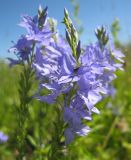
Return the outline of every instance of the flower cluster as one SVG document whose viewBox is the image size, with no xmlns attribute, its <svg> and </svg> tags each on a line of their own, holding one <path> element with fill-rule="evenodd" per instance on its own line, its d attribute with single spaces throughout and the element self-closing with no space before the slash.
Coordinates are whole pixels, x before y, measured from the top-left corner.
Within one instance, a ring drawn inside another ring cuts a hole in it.
<svg viewBox="0 0 131 160">
<path fill-rule="evenodd" d="M 111 84 L 112 80 L 116 79 L 115 71 L 122 68 L 122 64 L 124 55 L 120 51 L 115 48 L 113 44 L 109 43 L 109 37 L 104 27 L 98 28 L 95 33 L 98 40 L 96 43 L 87 45 L 86 47 L 82 47 L 75 28 L 73 25 L 66 9 L 65 8 L 65 13 L 64 22 L 66 26 L 66 39 L 65 39 L 55 31 L 51 21 L 47 16 L 47 7 L 43 11 L 40 6 L 38 11 L 38 15 L 33 18 L 27 16 L 23 16 L 23 20 L 21 26 L 27 29 L 28 34 L 21 37 L 18 41 L 10 50 L 16 53 L 18 57 L 18 60 L 14 60 L 10 59 L 13 64 L 29 61 L 33 51 L 34 52 L 33 67 L 36 71 L 36 74 L 40 81 L 38 92 L 35 97 L 41 101 L 51 104 L 55 103 L 58 98 L 62 101 L 62 94 L 64 98 L 62 105 L 63 117 L 66 124 L 65 135 L 67 145 L 73 140 L 75 134 L 82 136 L 87 135 L 90 130 L 90 128 L 84 124 L 83 125 L 82 119 L 88 120 L 92 120 L 92 113 L 94 112 L 98 114 L 99 110 L 95 106 L 99 101 L 103 99 L 105 95 L 113 94 L 113 88 Z M 45 95 L 41 95 L 41 91 L 44 89 L 47 90 L 51 93 Z M 35 52 L 34 49 L 34 44 L 35 46 Z"/>
<path fill-rule="evenodd" d="M 36 67 L 37 76 L 41 79 L 39 87 L 39 94 L 44 88 L 50 91 L 50 94 L 44 95 L 37 95 L 37 99 L 49 103 L 55 103 L 56 99 L 61 95 L 65 95 L 65 99 L 62 108 L 63 106 L 64 113 L 63 117 L 65 122 L 69 125 L 65 130 L 66 143 L 69 144 L 73 139 L 75 134 L 82 136 L 85 136 L 91 129 L 82 123 L 82 119 L 91 120 L 91 116 L 93 112 L 98 113 L 100 112 L 95 106 L 104 96 L 102 95 L 108 95 L 113 94 L 113 88 L 111 84 L 112 80 L 116 78 L 115 71 L 119 69 L 123 70 L 122 69 L 122 64 L 118 61 L 123 62 L 124 55 L 112 45 L 108 46 L 107 43 L 109 38 L 104 27 L 97 29 L 96 35 L 99 41 L 94 44 L 90 44 L 85 47 L 81 48 L 80 41 L 77 44 L 76 53 L 80 55 L 75 57 L 69 43 L 61 37 L 62 36 L 57 35 L 57 41 L 51 43 L 43 49 L 37 50 L 36 54 L 36 58 L 34 63 L 35 69 Z M 104 44 L 104 40 L 106 41 Z"/>
<path fill-rule="evenodd" d="M 35 16 L 33 18 L 27 15 L 23 15 L 22 18 L 23 19 L 21 23 L 20 22 L 20 26 L 25 28 L 27 30 L 27 34 L 26 35 L 22 35 L 18 40 L 16 44 L 15 42 L 14 44 L 9 50 L 9 52 L 13 52 L 17 57 L 17 59 L 7 58 L 11 61 L 10 65 L 19 64 L 20 64 L 24 62 L 30 62 L 30 60 L 32 60 L 34 55 L 35 49 L 38 45 L 38 47 L 47 45 L 53 40 L 54 28 L 53 29 L 55 21 L 54 20 L 47 17 L 48 12 L 47 11 L 48 8 L 43 9 L 42 10 L 41 5 L 38 10 L 38 14 Z"/>
<path fill-rule="evenodd" d="M 4 133 L 0 131 L 0 143 L 3 143 L 7 141 L 8 140 L 8 136 L 4 134 Z"/>
</svg>

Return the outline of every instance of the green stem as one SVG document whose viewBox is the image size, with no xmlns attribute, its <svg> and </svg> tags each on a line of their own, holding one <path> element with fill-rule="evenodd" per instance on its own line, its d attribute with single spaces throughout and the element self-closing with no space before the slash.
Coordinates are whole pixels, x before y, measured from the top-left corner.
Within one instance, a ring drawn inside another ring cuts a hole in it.
<svg viewBox="0 0 131 160">
<path fill-rule="evenodd" d="M 43 118 L 45 115 L 45 110 L 43 109 L 47 109 L 45 108 L 47 107 L 42 105 L 44 104 L 40 103 L 38 110 L 38 115 L 37 116 L 38 120 L 37 118 L 38 124 L 38 132 L 39 136 L 38 141 L 38 150 L 42 150 L 42 145 L 43 143 L 42 144 L 43 131 L 44 125 L 43 124 L 44 120 L 43 122 Z M 43 154 L 39 153 L 38 154 L 37 156 L 39 160 L 44 160 L 45 158 Z M 46 105 L 45 103 L 44 105 Z"/>
<path fill-rule="evenodd" d="M 31 68 L 32 67 L 28 65 L 24 65 L 23 68 L 23 70 L 21 74 L 20 73 L 19 88 L 19 94 L 20 104 L 18 108 L 18 123 L 19 129 L 17 139 L 18 137 L 18 148 L 19 154 L 17 158 L 19 160 L 23 160 L 25 156 L 26 152 L 26 143 L 27 127 L 28 111 L 29 104 L 31 100 L 31 96 L 30 98 L 29 93 L 31 89 L 32 85 L 31 78 L 33 73 Z"/>
<path fill-rule="evenodd" d="M 64 152 L 63 152 L 65 145 L 64 141 L 62 141 L 62 138 L 64 134 L 64 124 L 62 110 L 61 108 L 57 107 L 56 110 L 57 115 L 56 120 L 54 123 L 54 133 L 52 137 L 51 147 L 48 155 L 48 160 L 58 160 L 59 157 L 59 160 L 64 157 Z"/>
<path fill-rule="evenodd" d="M 19 94 L 20 104 L 17 108 L 18 118 L 18 125 L 19 129 L 17 138 L 18 140 L 18 148 L 19 154 L 17 158 L 17 160 L 23 160 L 25 156 L 26 152 L 26 143 L 27 127 L 28 109 L 30 101 L 32 100 L 31 96 L 30 95 L 29 96 L 32 85 L 32 77 L 34 74 L 34 73 L 31 66 L 34 58 L 34 57 L 35 41 L 32 46 L 32 51 L 26 64 L 23 60 L 23 62 L 22 64 L 23 70 L 20 75 L 19 84 L 19 88 L 18 90 Z"/>
<path fill-rule="evenodd" d="M 109 141 L 112 135 L 116 125 L 117 125 L 121 116 L 119 116 L 124 112 L 125 108 L 128 108 L 126 107 L 130 104 L 128 103 L 123 107 L 122 107 L 120 111 L 120 115 L 119 115 L 115 117 L 114 121 L 113 121 L 108 133 L 106 137 L 102 146 L 102 149 L 105 149 L 108 144 Z"/>
<path fill-rule="evenodd" d="M 119 120 L 119 118 L 120 117 L 116 116 L 112 124 L 106 137 L 102 146 L 102 150 L 103 148 L 104 150 L 107 145 L 113 132 L 115 127 Z"/>
</svg>

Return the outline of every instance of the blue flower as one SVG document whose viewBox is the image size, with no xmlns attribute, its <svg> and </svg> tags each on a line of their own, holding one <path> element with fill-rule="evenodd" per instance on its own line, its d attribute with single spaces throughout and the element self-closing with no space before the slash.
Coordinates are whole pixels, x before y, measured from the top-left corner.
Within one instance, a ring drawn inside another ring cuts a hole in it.
<svg viewBox="0 0 131 160">
<path fill-rule="evenodd" d="M 47 6 L 43 11 L 40 5 L 38 12 L 38 15 L 34 16 L 34 18 L 31 17 L 27 15 L 24 15 L 23 18 L 22 22 L 19 25 L 27 29 L 27 34 L 21 36 L 18 40 L 9 50 L 9 52 L 13 52 L 16 55 L 17 59 L 14 59 L 8 58 L 9 62 L 10 60 L 10 65 L 20 64 L 24 62 L 28 62 L 32 57 L 35 57 L 36 47 L 40 48 L 46 46 L 50 43 L 54 41 L 53 36 L 55 36 L 56 32 L 53 30 L 52 29 L 51 22 L 55 20 L 52 19 L 52 20 L 48 17 L 47 16 Z"/>
<path fill-rule="evenodd" d="M 68 70 L 64 71 L 63 64 L 63 56 L 68 57 L 68 58 L 71 57 L 71 51 L 64 39 L 58 36 L 57 39 L 57 44 L 54 40 L 54 42 L 50 43 L 50 45 L 45 47 L 41 49 L 37 49 L 35 63 L 34 61 L 33 65 L 36 69 L 36 71 L 37 77 L 41 79 L 42 80 L 39 87 L 39 92 L 44 88 L 51 90 L 51 94 L 44 96 L 37 96 L 38 99 L 50 103 L 54 103 L 55 99 L 62 93 L 68 93 L 72 86 L 72 83 L 65 85 L 59 83 L 59 81 L 61 74 L 63 74 Z M 47 82 L 48 80 L 48 84 Z"/>
<path fill-rule="evenodd" d="M 74 135 L 76 134 L 80 136 L 84 136 L 87 135 L 90 130 L 90 128 L 82 124 L 81 119 L 82 118 L 84 117 L 88 119 L 89 120 L 91 120 L 90 114 L 87 112 L 84 113 L 84 111 L 77 110 L 69 108 L 70 107 L 65 107 L 64 116 L 64 118 L 65 122 L 69 124 L 65 131 L 66 144 L 72 143 L 70 142 L 74 139 Z"/>
<path fill-rule="evenodd" d="M 43 45 L 47 45 L 50 41 L 50 40 L 52 37 L 52 33 L 51 28 L 49 23 L 49 19 L 47 20 L 46 18 L 44 25 L 43 23 L 43 27 L 40 29 L 38 24 L 39 20 L 38 17 L 34 17 L 36 18 L 34 20 L 32 17 L 25 15 L 23 16 L 23 20 L 20 24 L 20 26 L 21 26 L 27 29 L 27 33 L 26 37 L 28 40 L 32 40 L 37 42 L 41 42 Z"/>
<path fill-rule="evenodd" d="M 3 143 L 7 141 L 8 140 L 8 136 L 4 134 L 4 133 L 0 131 L 0 143 Z"/>
<path fill-rule="evenodd" d="M 26 40 L 28 39 L 24 36 L 21 36 L 21 37 L 14 46 L 12 46 L 9 50 L 9 52 L 13 52 L 17 57 L 17 60 L 14 60 L 10 58 L 7 58 L 11 61 L 11 65 L 16 64 L 22 63 L 22 62 L 27 60 L 28 62 L 29 58 L 30 54 L 31 54 L 33 42 L 32 40 Z"/>
</svg>

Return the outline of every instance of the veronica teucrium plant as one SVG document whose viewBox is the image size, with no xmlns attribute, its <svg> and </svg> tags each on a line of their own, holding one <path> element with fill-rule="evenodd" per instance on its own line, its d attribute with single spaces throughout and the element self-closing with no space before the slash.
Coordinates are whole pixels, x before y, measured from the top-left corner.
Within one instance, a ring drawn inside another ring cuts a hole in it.
<svg viewBox="0 0 131 160">
<path fill-rule="evenodd" d="M 30 93 L 32 87 L 34 71 L 32 67 L 32 64 L 35 58 L 35 55 L 38 49 L 47 45 L 53 40 L 53 36 L 54 32 L 53 27 L 50 22 L 54 22 L 48 18 L 47 15 L 47 7 L 44 9 L 41 8 L 41 5 L 38 10 L 38 14 L 35 16 L 33 18 L 27 15 L 22 16 L 22 22 L 19 24 L 27 30 L 27 34 L 21 36 L 18 40 L 9 50 L 9 52 L 13 52 L 16 55 L 17 59 L 8 58 L 10 61 L 10 66 L 16 65 L 17 64 L 22 66 L 22 72 L 20 73 L 19 80 L 19 90 L 18 88 L 20 105 L 16 107 L 18 116 L 18 128 L 19 128 L 17 137 L 18 145 L 17 147 L 18 151 L 18 155 L 17 159 L 20 160 L 24 159 L 26 154 L 26 149 L 25 151 L 26 146 L 27 130 L 27 123 L 28 115 L 29 103 L 30 103 L 32 99 L 32 95 Z"/>
<path fill-rule="evenodd" d="M 10 50 L 14 52 L 18 58 L 17 60 L 10 59 L 11 64 L 21 64 L 23 68 L 23 71 L 20 76 L 19 86 L 20 86 L 19 90 L 20 104 L 18 114 L 19 112 L 19 126 L 21 129 L 18 136 L 19 142 L 19 159 L 25 156 L 24 148 L 25 144 L 26 128 L 25 124 L 28 114 L 28 105 L 32 98 L 28 95 L 32 85 L 32 74 L 35 74 L 39 82 L 38 92 L 33 97 L 43 102 L 50 104 L 54 104 L 52 111 L 58 113 L 54 123 L 54 130 L 51 141 L 48 156 L 48 160 L 55 160 L 60 159 L 60 156 L 64 157 L 65 149 L 72 142 L 76 135 L 81 136 L 86 136 L 92 130 L 85 124 L 83 120 L 91 121 L 93 112 L 94 113 L 100 114 L 100 110 L 95 107 L 97 103 L 107 96 L 114 94 L 114 89 L 111 82 L 116 78 L 115 72 L 120 69 L 123 70 L 122 65 L 124 55 L 110 42 L 110 38 L 104 26 L 97 28 L 95 32 L 98 42 L 89 44 L 83 47 L 80 40 L 77 32 L 70 18 L 67 10 L 65 8 L 63 22 L 66 27 L 66 38 L 62 37 L 61 34 L 54 30 L 54 25 L 52 25 L 52 20 L 47 17 L 47 7 L 43 11 L 41 6 L 38 11 L 38 15 L 33 18 L 27 16 L 23 16 L 23 20 L 20 26 L 27 28 L 27 34 L 21 37 L 15 45 Z"/>
</svg>

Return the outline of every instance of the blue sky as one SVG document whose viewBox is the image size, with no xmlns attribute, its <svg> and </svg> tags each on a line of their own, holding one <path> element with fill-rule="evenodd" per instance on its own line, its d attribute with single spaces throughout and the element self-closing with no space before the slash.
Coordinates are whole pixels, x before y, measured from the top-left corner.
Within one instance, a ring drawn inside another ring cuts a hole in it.
<svg viewBox="0 0 131 160">
<path fill-rule="evenodd" d="M 0 54 L 0 58 L 11 57 L 12 55 L 8 53 L 7 54 L 7 49 L 12 45 L 11 40 L 16 41 L 19 36 L 25 32 L 26 31 L 22 28 L 18 26 L 18 25 L 21 19 L 21 15 L 23 14 L 27 14 L 32 16 L 36 14 L 37 13 L 37 9 L 40 3 L 43 6 L 48 6 L 49 10 L 49 16 L 54 18 L 58 20 L 58 28 L 63 35 L 65 27 L 61 22 L 63 18 L 63 11 L 64 7 L 66 7 L 71 15 L 72 15 L 73 11 L 73 7 L 70 1 L 71 0 L 0 0 Z M 122 42 L 124 42 L 131 41 L 131 0 L 78 0 L 78 1 L 80 5 L 79 18 L 81 21 L 84 28 L 84 31 L 80 39 L 84 42 L 83 43 L 95 41 L 94 30 L 97 26 L 99 26 L 103 24 L 107 26 L 107 28 L 110 28 L 110 26 L 114 19 L 117 18 L 120 20 L 121 32 L 120 30 L 119 37 Z"/>
</svg>

